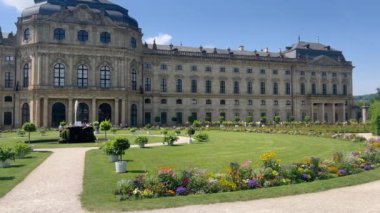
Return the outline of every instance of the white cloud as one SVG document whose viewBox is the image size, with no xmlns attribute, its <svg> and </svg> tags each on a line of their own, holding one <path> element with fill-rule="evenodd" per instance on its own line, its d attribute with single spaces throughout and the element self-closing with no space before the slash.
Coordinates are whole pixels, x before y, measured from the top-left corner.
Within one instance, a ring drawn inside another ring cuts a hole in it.
<svg viewBox="0 0 380 213">
<path fill-rule="evenodd" d="M 166 45 L 170 44 L 173 38 L 172 35 L 165 33 L 159 33 L 157 36 L 151 37 L 146 38 L 145 41 L 146 42 L 149 44 L 153 44 L 154 40 L 156 41 L 156 44 L 162 45 Z"/>
<path fill-rule="evenodd" d="M 32 0 L 1 0 L 4 4 L 15 8 L 20 12 L 24 9 L 26 8 L 34 5 L 34 1 Z"/>
</svg>

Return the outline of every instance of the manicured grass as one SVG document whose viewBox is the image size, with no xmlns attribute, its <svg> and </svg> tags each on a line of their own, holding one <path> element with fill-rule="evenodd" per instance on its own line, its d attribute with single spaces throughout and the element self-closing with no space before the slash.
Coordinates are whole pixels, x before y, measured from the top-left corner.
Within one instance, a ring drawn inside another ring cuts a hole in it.
<svg viewBox="0 0 380 213">
<path fill-rule="evenodd" d="M 24 180 L 26 176 L 45 160 L 51 153 L 49 152 L 32 152 L 31 154 L 24 159 L 16 159 L 16 161 L 12 162 L 11 167 L 9 168 L 0 168 L 0 197 L 4 196 L 7 193 L 14 187 L 23 180 Z"/>
<path fill-rule="evenodd" d="M 259 165 L 259 155 L 268 151 L 276 151 L 283 164 L 300 161 L 311 156 L 317 156 L 323 159 L 331 157 L 333 153 L 338 151 L 349 152 L 364 149 L 364 144 L 321 138 L 301 136 L 279 135 L 245 133 L 210 131 L 210 141 L 206 143 L 199 143 L 169 147 L 158 147 L 146 149 L 132 149 L 127 151 L 124 159 L 128 159 L 127 174 L 115 174 L 114 164 L 108 163 L 107 157 L 97 150 L 88 152 L 86 158 L 86 165 L 82 198 L 83 205 L 90 210 L 102 211 L 123 210 L 135 210 L 174 207 L 178 206 L 254 199 L 311 192 L 338 187 L 366 182 L 380 178 L 380 174 L 373 172 L 354 175 L 359 178 L 348 177 L 297 185 L 279 187 L 249 191 L 242 191 L 231 193 L 224 193 L 208 195 L 200 195 L 180 197 L 151 199 L 136 201 L 117 202 L 113 194 L 117 181 L 124 178 L 132 178 L 147 171 L 153 173 L 163 167 L 172 167 L 178 171 L 194 167 L 207 169 L 216 172 L 225 172 L 230 162 L 243 162 L 251 159 L 255 168 Z"/>
</svg>

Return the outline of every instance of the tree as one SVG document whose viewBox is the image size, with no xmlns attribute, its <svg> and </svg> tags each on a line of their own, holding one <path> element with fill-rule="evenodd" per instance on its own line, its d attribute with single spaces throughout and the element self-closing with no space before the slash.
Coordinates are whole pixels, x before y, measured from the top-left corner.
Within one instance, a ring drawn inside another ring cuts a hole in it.
<svg viewBox="0 0 380 213">
<path fill-rule="evenodd" d="M 188 117 L 188 121 L 190 124 L 191 126 L 195 120 L 194 115 L 193 117 L 192 115 Z"/>
<path fill-rule="evenodd" d="M 158 124 L 160 124 L 161 120 L 161 117 L 160 116 L 156 116 L 155 118 L 155 122 Z"/>
<path fill-rule="evenodd" d="M 248 116 L 247 118 L 246 116 L 246 122 L 248 123 L 252 123 L 253 121 L 253 117 L 252 116 Z"/>
<path fill-rule="evenodd" d="M 112 124 L 109 120 L 105 120 L 101 122 L 100 125 L 100 130 L 105 131 L 105 139 L 107 139 L 107 131 L 111 129 L 112 128 Z"/>
<path fill-rule="evenodd" d="M 190 138 L 189 142 L 192 143 L 192 137 L 195 133 L 195 129 L 191 127 L 187 130 L 187 134 L 188 134 Z"/>
<path fill-rule="evenodd" d="M 115 150 L 115 154 L 118 156 L 119 156 L 119 160 L 122 161 L 122 157 L 125 153 L 126 150 L 130 148 L 130 144 L 128 139 L 124 138 L 116 138 L 113 143 L 113 146 Z"/>
<path fill-rule="evenodd" d="M 376 135 L 380 135 L 380 101 L 377 101 L 371 104 L 369 113 L 370 113 L 372 127 L 373 129 L 373 133 Z"/>
<path fill-rule="evenodd" d="M 22 129 L 26 132 L 28 132 L 28 141 L 30 145 L 30 138 L 31 132 L 35 132 L 37 129 L 34 123 L 26 122 L 28 123 L 24 123 L 22 127 Z"/>
<path fill-rule="evenodd" d="M 278 124 L 282 121 L 281 120 L 280 116 L 274 116 L 273 119 L 274 124 Z"/>
</svg>

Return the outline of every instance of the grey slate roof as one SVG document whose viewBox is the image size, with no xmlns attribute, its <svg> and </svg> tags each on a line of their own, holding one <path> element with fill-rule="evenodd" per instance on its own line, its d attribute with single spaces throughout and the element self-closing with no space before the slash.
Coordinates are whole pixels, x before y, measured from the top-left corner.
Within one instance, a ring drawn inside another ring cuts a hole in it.
<svg viewBox="0 0 380 213">
<path fill-rule="evenodd" d="M 334 49 L 327 45 L 321 44 L 322 43 L 317 43 L 301 41 L 299 42 L 294 44 L 290 47 L 289 51 L 291 51 L 297 49 L 309 49 L 313 50 L 328 51 L 326 50 L 333 51 L 338 51 Z"/>
</svg>

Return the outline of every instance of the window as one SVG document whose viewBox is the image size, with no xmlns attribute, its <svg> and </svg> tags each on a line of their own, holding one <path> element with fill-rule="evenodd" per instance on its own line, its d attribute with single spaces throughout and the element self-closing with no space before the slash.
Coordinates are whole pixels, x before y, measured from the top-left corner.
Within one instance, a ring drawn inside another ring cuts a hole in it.
<svg viewBox="0 0 380 213">
<path fill-rule="evenodd" d="M 5 72 L 5 79 L 4 77 L 5 83 L 5 88 L 13 88 L 13 81 L 11 72 Z"/>
<path fill-rule="evenodd" d="M 247 70 L 247 74 L 248 72 L 249 74 L 254 72 L 253 71 L 251 68 L 248 68 Z"/>
<path fill-rule="evenodd" d="M 197 99 L 192 99 L 192 104 L 195 105 L 197 104 Z"/>
<path fill-rule="evenodd" d="M 161 99 L 161 104 L 167 104 L 167 99 Z"/>
<path fill-rule="evenodd" d="M 286 88 L 285 89 L 286 95 L 290 95 L 291 91 L 291 87 L 290 83 L 287 82 L 286 84 Z"/>
<path fill-rule="evenodd" d="M 4 112 L 4 125 L 12 125 L 12 112 Z"/>
<path fill-rule="evenodd" d="M 328 85 L 324 84 L 322 86 L 322 93 L 323 95 L 327 95 L 327 86 Z"/>
<path fill-rule="evenodd" d="M 239 73 L 239 68 L 234 68 L 233 72 L 234 70 L 234 73 Z"/>
<path fill-rule="evenodd" d="M 182 80 L 181 79 L 177 79 L 176 86 L 176 92 L 178 93 L 182 93 L 183 90 L 182 85 Z"/>
<path fill-rule="evenodd" d="M 333 84 L 333 95 L 337 95 L 337 85 L 335 84 Z"/>
<path fill-rule="evenodd" d="M 111 42 L 111 34 L 108 32 L 102 32 L 100 35 L 100 40 L 102 43 L 107 44 Z"/>
<path fill-rule="evenodd" d="M 133 36 L 130 41 L 130 44 L 131 48 L 135 49 L 136 47 L 137 49 L 137 41 Z"/>
<path fill-rule="evenodd" d="M 28 28 L 24 30 L 24 41 L 29 41 L 30 39 L 30 29 Z"/>
<path fill-rule="evenodd" d="M 239 100 L 235 100 L 234 102 L 235 106 L 241 105 L 240 104 Z"/>
<path fill-rule="evenodd" d="M 134 91 L 138 90 L 137 89 L 137 73 L 136 69 L 132 69 L 131 78 L 131 89 Z"/>
<path fill-rule="evenodd" d="M 289 105 L 287 106 L 291 105 L 291 101 L 289 100 L 287 100 L 286 105 Z"/>
<path fill-rule="evenodd" d="M 26 103 L 25 102 L 22 106 L 21 111 L 22 124 L 23 124 L 30 121 L 30 114 L 29 105 Z"/>
<path fill-rule="evenodd" d="M 226 81 L 220 81 L 220 94 L 225 94 L 226 93 L 225 82 Z"/>
<path fill-rule="evenodd" d="M 347 85 L 343 85 L 343 95 L 347 95 Z"/>
<path fill-rule="evenodd" d="M 265 74 L 266 72 L 266 70 L 265 69 L 261 69 L 260 72 L 260 74 Z"/>
<path fill-rule="evenodd" d="M 300 87 L 300 91 L 301 95 L 305 95 L 305 83 L 301 83 Z"/>
<path fill-rule="evenodd" d="M 291 72 L 288 70 L 286 70 L 285 73 L 285 75 L 290 75 Z"/>
<path fill-rule="evenodd" d="M 206 100 L 206 105 L 211 105 L 212 103 L 213 102 L 209 99 Z"/>
<path fill-rule="evenodd" d="M 277 75 L 278 74 L 278 70 L 273 70 L 273 75 Z"/>
<path fill-rule="evenodd" d="M 305 74 L 304 70 L 303 72 L 302 70 L 300 73 L 301 76 L 304 76 Z"/>
<path fill-rule="evenodd" d="M 57 64 L 55 64 L 54 69 L 54 86 L 59 87 L 63 87 L 65 82 L 65 66 L 63 64 L 59 63 Z"/>
<path fill-rule="evenodd" d="M 182 71 L 183 70 L 183 66 L 181 65 L 177 65 L 176 68 L 177 71 Z"/>
<path fill-rule="evenodd" d="M 212 113 L 211 112 L 207 112 L 205 117 L 205 121 L 211 122 L 212 120 Z"/>
<path fill-rule="evenodd" d="M 226 113 L 225 112 L 221 112 L 220 115 L 220 121 L 225 121 L 226 115 Z"/>
<path fill-rule="evenodd" d="M 278 100 L 274 100 L 274 103 L 273 101 L 274 106 L 278 106 L 279 104 Z"/>
<path fill-rule="evenodd" d="M 210 80 L 206 80 L 206 84 L 205 91 L 207 93 L 212 93 L 212 81 Z"/>
<path fill-rule="evenodd" d="M 5 56 L 5 61 L 8 62 L 13 62 L 14 60 L 14 56 Z"/>
<path fill-rule="evenodd" d="M 161 70 L 167 70 L 168 68 L 166 64 L 161 64 L 160 67 Z"/>
<path fill-rule="evenodd" d="M 12 96 L 5 96 L 4 98 L 4 102 L 12 102 L 13 100 Z"/>
<path fill-rule="evenodd" d="M 191 65 L 191 71 L 197 71 L 197 66 L 193 65 L 192 67 Z"/>
<path fill-rule="evenodd" d="M 151 69 L 151 64 L 149 63 L 144 63 L 143 66 L 143 68 L 147 70 Z"/>
<path fill-rule="evenodd" d="M 79 88 L 86 88 L 88 85 L 88 67 L 85 65 L 81 65 L 78 67 L 77 74 L 77 84 Z"/>
<path fill-rule="evenodd" d="M 177 105 L 182 105 L 182 99 L 177 99 L 176 102 Z"/>
<path fill-rule="evenodd" d="M 161 87 L 160 91 L 163 92 L 167 92 L 167 80 L 164 78 L 161 79 L 161 83 L 160 87 Z"/>
<path fill-rule="evenodd" d="M 110 88 L 110 78 L 111 80 L 110 75 L 110 67 L 106 66 L 102 66 L 104 67 L 101 67 L 100 72 L 100 87 L 103 88 Z"/>
<path fill-rule="evenodd" d="M 226 101 L 224 100 L 220 100 L 220 105 L 225 105 L 226 103 Z"/>
<path fill-rule="evenodd" d="M 210 66 L 206 66 L 205 71 L 207 72 L 211 72 L 212 71 L 212 67 Z"/>
<path fill-rule="evenodd" d="M 225 67 L 220 67 L 220 72 L 225 72 L 226 68 L 225 70 Z"/>
<path fill-rule="evenodd" d="M 311 75 L 314 76 L 316 75 L 316 72 L 311 72 Z"/>
<path fill-rule="evenodd" d="M 337 73 L 335 72 L 333 72 L 332 75 L 332 77 L 337 77 Z"/>
<path fill-rule="evenodd" d="M 88 41 L 88 32 L 84 30 L 79 30 L 81 31 L 78 31 L 77 35 L 78 39 L 80 42 L 84 42 Z"/>
<path fill-rule="evenodd" d="M 167 124 L 167 113 L 165 112 L 161 112 L 161 124 Z"/>
<path fill-rule="evenodd" d="M 344 73 L 342 74 L 344 78 L 347 78 L 348 74 L 347 76 L 347 73 Z"/>
<path fill-rule="evenodd" d="M 273 85 L 273 95 L 278 95 L 278 84 L 276 81 Z"/>
<path fill-rule="evenodd" d="M 250 81 L 248 82 L 247 83 L 247 93 L 249 94 L 253 94 L 253 83 L 254 82 Z"/>
<path fill-rule="evenodd" d="M 191 92 L 193 93 L 197 93 L 197 80 L 193 79 L 191 82 Z"/>
<path fill-rule="evenodd" d="M 238 81 L 235 81 L 234 84 L 234 94 L 239 94 L 240 92 L 240 86 Z"/>
<path fill-rule="evenodd" d="M 194 120 L 197 120 L 198 119 L 197 112 L 193 112 L 192 111 L 191 116 Z"/>
<path fill-rule="evenodd" d="M 266 101 L 265 100 L 261 100 L 261 105 L 264 106 L 266 105 Z"/>
<path fill-rule="evenodd" d="M 326 72 L 322 72 L 322 77 L 326 77 L 327 75 L 327 73 Z"/>
<path fill-rule="evenodd" d="M 64 40 L 65 38 L 65 30 L 61 28 L 56 28 L 54 31 L 54 39 L 60 41 Z"/>
<path fill-rule="evenodd" d="M 151 78 L 146 78 L 145 81 L 145 91 L 146 91 L 150 92 L 151 90 Z"/>
<path fill-rule="evenodd" d="M 248 100 L 248 105 L 251 106 L 253 105 L 253 101 L 252 100 Z"/>
<path fill-rule="evenodd" d="M 29 63 L 26 63 L 23 68 L 23 87 L 25 88 L 29 86 L 29 79 L 30 67 Z"/>
<path fill-rule="evenodd" d="M 182 124 L 183 122 L 183 113 L 181 112 L 177 112 L 176 115 L 177 124 Z"/>
<path fill-rule="evenodd" d="M 265 95 L 266 91 L 266 87 L 265 82 L 261 82 L 260 85 L 260 93 L 261 95 Z"/>
<path fill-rule="evenodd" d="M 145 104 L 151 104 L 151 99 L 145 99 Z"/>
<path fill-rule="evenodd" d="M 313 83 L 312 86 L 312 95 L 316 95 L 316 84 Z"/>
</svg>

